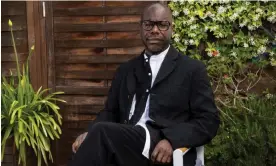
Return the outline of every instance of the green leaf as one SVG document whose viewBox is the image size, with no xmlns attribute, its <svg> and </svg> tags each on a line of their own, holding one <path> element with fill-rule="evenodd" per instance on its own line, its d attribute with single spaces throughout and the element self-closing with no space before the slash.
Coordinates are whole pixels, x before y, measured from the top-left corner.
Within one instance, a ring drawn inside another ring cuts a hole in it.
<svg viewBox="0 0 276 166">
<path fill-rule="evenodd" d="M 18 125 L 18 129 L 19 133 L 22 133 L 23 131 L 23 123 L 19 118 Z"/>
<path fill-rule="evenodd" d="M 16 116 L 16 113 L 21 109 L 25 108 L 27 105 L 23 105 L 13 110 L 11 117 L 10 125 L 11 124 L 13 124 L 15 120 Z"/>
<path fill-rule="evenodd" d="M 19 165 L 20 163 L 20 161 L 21 159 L 23 163 L 23 166 L 26 166 L 26 151 L 25 142 L 23 142 L 20 144 L 19 153 L 19 157 L 20 159 L 18 163 Z"/>
<path fill-rule="evenodd" d="M 37 163 L 38 161 L 37 165 L 40 166 L 41 166 L 41 152 L 39 150 L 37 157 Z"/>
<path fill-rule="evenodd" d="M 39 129 L 39 135 L 38 135 L 42 143 L 43 147 L 43 149 L 46 149 L 44 150 L 49 151 L 50 149 L 48 141 L 49 140 L 45 137 L 44 136 L 40 131 Z"/>
<path fill-rule="evenodd" d="M 5 147 L 7 139 L 9 138 L 12 130 L 13 126 L 8 126 L 1 141 L 1 149 L 2 153 L 1 158 L 1 162 L 3 160 L 4 154 L 3 152 L 5 151 Z"/>
</svg>

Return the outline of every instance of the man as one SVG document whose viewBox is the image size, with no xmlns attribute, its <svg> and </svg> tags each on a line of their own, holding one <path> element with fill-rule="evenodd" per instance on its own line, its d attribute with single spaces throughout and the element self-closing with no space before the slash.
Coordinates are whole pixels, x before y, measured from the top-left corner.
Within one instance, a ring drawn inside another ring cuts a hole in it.
<svg viewBox="0 0 276 166">
<path fill-rule="evenodd" d="M 143 13 L 141 19 L 141 36 L 146 50 L 139 56 L 120 66 L 116 73 L 111 86 L 105 108 L 96 119 L 89 127 L 88 131 L 77 138 L 72 147 L 75 153 L 71 165 L 76 166 L 103 166 L 111 164 L 122 166 L 145 166 L 153 164 L 167 164 L 172 165 L 172 153 L 176 148 L 185 147 L 192 148 L 184 157 L 185 166 L 190 166 L 195 165 L 196 155 L 195 147 L 203 145 L 209 142 L 216 134 L 219 124 L 218 112 L 214 102 L 212 90 L 207 75 L 205 66 L 200 62 L 182 55 L 174 48 L 170 45 L 170 41 L 172 34 L 172 15 L 169 8 L 159 3 L 154 3 L 146 8 Z"/>
</svg>

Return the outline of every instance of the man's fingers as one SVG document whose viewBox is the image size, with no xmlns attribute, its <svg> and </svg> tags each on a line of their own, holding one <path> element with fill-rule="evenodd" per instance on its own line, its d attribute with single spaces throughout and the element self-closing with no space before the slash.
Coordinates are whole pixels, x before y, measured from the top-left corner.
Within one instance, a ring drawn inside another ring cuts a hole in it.
<svg viewBox="0 0 276 166">
<path fill-rule="evenodd" d="M 82 134 L 80 138 L 80 143 L 82 143 L 85 137 L 84 138 L 84 134 Z"/>
<path fill-rule="evenodd" d="M 159 151 L 159 152 L 156 159 L 157 162 L 162 162 L 162 158 L 164 157 L 164 151 Z"/>
<path fill-rule="evenodd" d="M 72 150 L 75 154 L 76 152 L 77 151 L 79 147 L 82 143 L 86 137 L 87 136 L 87 132 L 84 133 L 78 136 L 74 143 L 72 145 Z"/>
<path fill-rule="evenodd" d="M 171 162 L 171 156 L 168 157 L 166 162 L 169 163 Z"/>
<path fill-rule="evenodd" d="M 77 141 L 75 141 L 72 146 L 72 150 L 75 154 L 76 153 L 77 145 Z"/>
<path fill-rule="evenodd" d="M 162 163 L 166 163 L 167 161 L 169 156 L 168 153 L 164 153 L 164 154 L 161 160 Z"/>
<path fill-rule="evenodd" d="M 156 147 L 152 153 L 151 158 L 154 163 L 159 152 L 159 149 Z"/>
<path fill-rule="evenodd" d="M 79 143 L 79 145 L 82 144 L 82 143 L 86 137 L 87 135 L 87 133 L 83 133 L 80 138 Z"/>
</svg>

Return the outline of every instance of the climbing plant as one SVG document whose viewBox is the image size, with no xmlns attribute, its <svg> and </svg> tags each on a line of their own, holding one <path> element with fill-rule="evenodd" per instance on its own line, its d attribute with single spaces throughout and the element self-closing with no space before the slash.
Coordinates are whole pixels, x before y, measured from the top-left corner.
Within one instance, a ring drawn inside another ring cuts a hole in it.
<svg viewBox="0 0 276 166">
<path fill-rule="evenodd" d="M 205 1 L 183 1 L 172 1 L 167 5 L 172 9 L 174 19 L 173 24 L 174 33 L 173 34 L 173 45 L 184 54 L 203 61 L 207 65 L 207 69 L 219 103 L 225 106 L 236 106 L 238 99 L 249 98 L 249 92 L 260 80 L 263 75 L 263 69 L 266 67 L 276 67 L 276 3 L 265 1 L 254 2 L 242 1 Z"/>
</svg>

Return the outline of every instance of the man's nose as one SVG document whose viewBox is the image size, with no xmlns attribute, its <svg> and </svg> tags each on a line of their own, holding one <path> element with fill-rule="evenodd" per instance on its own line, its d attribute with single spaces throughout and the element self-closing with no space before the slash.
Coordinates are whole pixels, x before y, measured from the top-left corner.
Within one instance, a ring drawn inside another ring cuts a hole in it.
<svg viewBox="0 0 276 166">
<path fill-rule="evenodd" d="M 152 29 L 152 32 L 156 33 L 157 32 L 158 34 L 159 30 L 157 25 L 154 25 Z"/>
</svg>

